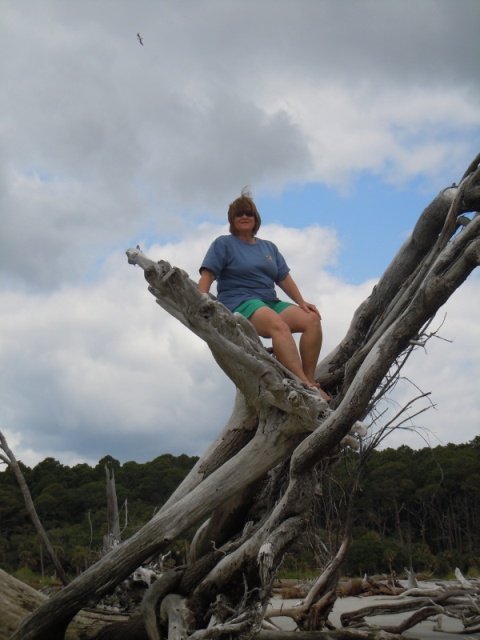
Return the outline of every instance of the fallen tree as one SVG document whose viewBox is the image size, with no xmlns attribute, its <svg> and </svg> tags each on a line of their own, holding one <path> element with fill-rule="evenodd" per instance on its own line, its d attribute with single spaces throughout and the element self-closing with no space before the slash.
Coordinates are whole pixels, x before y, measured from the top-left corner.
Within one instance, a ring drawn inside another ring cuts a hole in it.
<svg viewBox="0 0 480 640">
<path fill-rule="evenodd" d="M 48 601 L 48 596 L 9 575 L 0 569 L 0 609 L 1 613 L 0 632 L 0 640 L 7 640 L 17 627 L 20 620 L 40 607 Z M 94 640 L 103 629 L 115 623 L 128 621 L 130 616 L 125 614 L 94 610 L 82 610 L 75 616 L 66 633 L 66 640 Z"/>
<path fill-rule="evenodd" d="M 357 447 L 361 423 L 388 388 L 399 359 L 403 361 L 427 338 L 425 331 L 435 314 L 480 262 L 480 215 L 469 215 L 480 207 L 480 159 L 478 155 L 458 185 L 444 189 L 422 213 L 409 239 L 405 242 L 367 300 L 356 311 L 347 334 L 338 347 L 317 366 L 316 379 L 334 399 L 329 407 L 316 392 L 307 389 L 270 355 L 247 320 L 231 313 L 209 296 L 201 294 L 185 272 L 163 261 L 154 263 L 137 248 L 127 251 L 129 263 L 142 267 L 151 292 L 162 307 L 207 343 L 214 359 L 238 389 L 232 414 L 225 427 L 174 494 L 153 518 L 130 539 L 120 544 L 20 623 L 11 640 L 61 639 L 76 612 L 98 601 L 155 554 L 163 553 L 174 540 L 196 525 L 188 565 L 165 573 L 150 587 L 136 617 L 101 632 L 98 638 L 214 638 L 222 635 L 252 637 L 262 632 L 275 574 L 287 548 L 304 532 L 314 498 L 319 468 L 325 469 L 335 460 L 343 446 Z M 321 575 L 298 623 L 301 630 L 324 629 L 335 599 L 340 563 L 351 534 L 346 525 L 343 545 Z M 329 637 L 375 637 L 374 632 L 352 631 L 353 636 L 342 630 Z"/>
<path fill-rule="evenodd" d="M 365 618 L 380 615 L 393 615 L 413 611 L 412 615 L 404 619 L 395 625 L 381 625 L 382 630 L 396 634 L 400 634 L 426 619 L 443 616 L 453 618 L 463 622 L 463 633 L 477 633 L 480 629 L 480 585 L 474 586 L 473 584 L 469 587 L 463 586 L 447 588 L 444 584 L 434 589 L 414 589 L 406 590 L 396 598 L 392 598 L 391 602 L 366 606 L 354 612 L 342 614 L 341 619 L 342 626 L 378 629 L 373 622 L 366 623 Z M 437 626 L 437 630 L 441 630 L 441 622 Z"/>
</svg>

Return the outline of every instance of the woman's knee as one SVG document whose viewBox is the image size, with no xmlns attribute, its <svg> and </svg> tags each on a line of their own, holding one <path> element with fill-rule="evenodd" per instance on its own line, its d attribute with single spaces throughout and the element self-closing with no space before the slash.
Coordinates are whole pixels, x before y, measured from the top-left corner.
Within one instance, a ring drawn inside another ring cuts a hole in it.
<svg viewBox="0 0 480 640">
<path fill-rule="evenodd" d="M 316 313 L 311 312 L 306 318 L 304 318 L 303 326 L 300 331 L 302 334 L 306 332 L 310 335 L 316 334 L 320 337 L 322 336 L 322 332 L 321 321 L 320 317 Z"/>
<path fill-rule="evenodd" d="M 256 311 L 249 319 L 259 333 L 265 337 L 271 337 L 274 335 L 283 335 L 291 332 L 288 325 L 278 314 L 266 307 L 263 307 Z"/>
<path fill-rule="evenodd" d="M 320 330 L 321 332 L 321 319 L 316 313 L 312 312 L 310 312 L 307 316 L 307 326 L 309 327 L 313 327 Z"/>
<path fill-rule="evenodd" d="M 272 332 L 281 335 L 291 335 L 291 330 L 288 324 L 282 319 L 280 315 L 276 314 L 275 316 L 271 318 L 271 323 L 270 327 Z"/>
<path fill-rule="evenodd" d="M 321 320 L 318 314 L 317 314 L 312 311 L 308 313 L 303 312 L 303 314 L 300 321 L 302 326 L 303 331 L 307 329 L 313 328 L 317 328 L 321 326 Z"/>
</svg>

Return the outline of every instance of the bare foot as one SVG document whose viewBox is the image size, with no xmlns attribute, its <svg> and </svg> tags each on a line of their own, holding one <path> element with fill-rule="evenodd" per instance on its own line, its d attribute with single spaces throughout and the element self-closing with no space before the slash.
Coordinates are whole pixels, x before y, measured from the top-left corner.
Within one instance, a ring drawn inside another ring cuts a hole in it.
<svg viewBox="0 0 480 640">
<path fill-rule="evenodd" d="M 318 383 L 314 382 L 315 383 L 309 383 L 309 388 L 318 392 L 324 400 L 328 403 L 333 399 L 321 388 L 321 387 Z"/>
<path fill-rule="evenodd" d="M 319 385 L 318 390 L 323 399 L 328 403 L 330 403 L 332 399 L 330 395 L 327 393 L 326 393 Z"/>
</svg>

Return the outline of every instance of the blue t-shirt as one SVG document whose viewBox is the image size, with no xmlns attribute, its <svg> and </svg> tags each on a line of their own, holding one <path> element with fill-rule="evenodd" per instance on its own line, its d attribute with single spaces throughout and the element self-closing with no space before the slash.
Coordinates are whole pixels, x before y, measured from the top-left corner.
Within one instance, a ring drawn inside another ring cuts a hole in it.
<svg viewBox="0 0 480 640">
<path fill-rule="evenodd" d="M 269 241 L 256 238 L 255 243 L 251 244 L 243 241 L 232 234 L 218 237 L 211 245 L 200 267 L 200 272 L 204 267 L 214 273 L 217 281 L 217 297 L 219 301 L 232 311 L 242 303 L 252 299 L 259 299 L 272 302 L 278 300 L 274 285 L 284 279 L 288 274 L 290 270 L 275 244 Z"/>
</svg>

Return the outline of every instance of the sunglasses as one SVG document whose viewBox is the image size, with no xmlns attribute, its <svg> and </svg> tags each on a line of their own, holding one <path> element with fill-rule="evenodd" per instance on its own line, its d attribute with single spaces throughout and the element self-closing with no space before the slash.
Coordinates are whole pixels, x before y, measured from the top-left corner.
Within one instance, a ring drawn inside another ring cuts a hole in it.
<svg viewBox="0 0 480 640">
<path fill-rule="evenodd" d="M 239 218 L 245 216 L 250 217 L 254 217 L 254 213 L 251 211 L 240 211 L 235 213 L 235 218 Z"/>
</svg>

